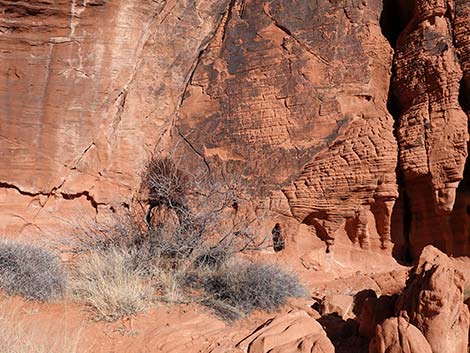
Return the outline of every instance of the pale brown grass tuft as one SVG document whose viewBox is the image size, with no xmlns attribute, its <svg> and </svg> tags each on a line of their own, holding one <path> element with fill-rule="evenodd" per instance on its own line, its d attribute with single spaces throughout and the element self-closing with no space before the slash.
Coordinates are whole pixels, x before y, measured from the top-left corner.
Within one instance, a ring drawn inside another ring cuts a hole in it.
<svg viewBox="0 0 470 353">
<path fill-rule="evenodd" d="M 137 256 L 124 249 L 112 248 L 106 251 L 93 252 L 86 256 L 74 270 L 70 279 L 69 288 L 70 295 L 76 300 L 85 304 L 91 309 L 94 320 L 114 321 L 120 318 L 131 316 L 141 312 L 147 307 L 152 295 L 151 285 L 145 282 L 138 270 L 133 268 L 129 263 Z"/>
</svg>

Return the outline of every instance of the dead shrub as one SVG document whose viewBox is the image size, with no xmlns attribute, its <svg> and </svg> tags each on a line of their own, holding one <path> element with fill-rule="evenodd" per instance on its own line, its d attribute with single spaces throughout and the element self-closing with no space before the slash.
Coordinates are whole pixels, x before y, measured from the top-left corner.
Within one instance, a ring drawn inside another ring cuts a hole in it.
<svg viewBox="0 0 470 353">
<path fill-rule="evenodd" d="M 64 291 L 66 281 L 66 277 L 61 263 L 56 254 L 47 249 L 30 244 L 22 243 L 14 241 L 0 240 L 0 287 L 10 295 L 22 295 L 27 299 L 44 301 L 60 297 Z"/>
<path fill-rule="evenodd" d="M 108 249 L 113 248 L 126 249 L 130 250 L 136 248 L 137 244 L 148 242 L 148 229 L 144 222 L 140 221 L 141 215 L 128 213 L 115 214 L 111 220 L 100 222 L 94 221 L 79 225 L 73 233 L 66 237 L 61 237 L 56 240 L 56 246 L 66 252 L 77 255 L 85 254 L 93 252 L 104 252 Z"/>
<path fill-rule="evenodd" d="M 179 212 L 183 212 L 186 210 L 187 198 L 191 188 L 190 177 L 185 173 L 179 169 L 171 158 L 167 157 L 168 158 L 152 158 L 148 163 L 143 178 L 143 183 L 148 192 L 149 200 L 152 205 L 164 205 Z"/>
</svg>

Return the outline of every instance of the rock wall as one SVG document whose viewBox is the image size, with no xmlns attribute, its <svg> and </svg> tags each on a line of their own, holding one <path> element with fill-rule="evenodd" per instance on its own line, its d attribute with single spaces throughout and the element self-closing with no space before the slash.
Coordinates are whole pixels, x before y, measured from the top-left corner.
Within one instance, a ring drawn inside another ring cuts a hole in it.
<svg viewBox="0 0 470 353">
<path fill-rule="evenodd" d="M 7 236 L 12 234 L 46 232 L 53 226 L 74 223 L 83 214 L 103 213 L 124 203 L 128 204 L 140 181 L 139 174 L 150 153 L 169 136 L 175 112 L 180 103 L 194 65 L 201 51 L 211 39 L 226 10 L 227 1 L 213 0 L 205 1 L 65 0 L 53 1 L 0 1 L 0 105 L 0 152 L 2 159 L 0 174 L 1 233 Z"/>
<path fill-rule="evenodd" d="M 463 21 L 455 12 L 455 4 L 451 1 L 440 1 L 418 0 L 408 19 L 408 23 L 398 38 L 394 60 L 394 87 L 400 112 L 397 133 L 399 148 L 400 169 L 403 175 L 412 215 L 412 222 L 409 237 L 411 248 L 414 256 L 418 256 L 422 248 L 428 244 L 435 244 L 453 254 L 453 241 L 450 229 L 449 216 L 455 203 L 457 186 L 462 179 L 467 155 L 468 130 L 467 117 L 459 101 L 460 84 L 462 77 L 462 71 L 457 54 L 461 43 L 468 34 L 457 24 L 455 36 L 452 26 L 454 19 L 458 22 Z M 460 39 L 454 46 L 454 37 Z M 461 56 L 465 57 L 463 50 Z"/>
<path fill-rule="evenodd" d="M 2 236 L 40 236 L 62 226 L 73 224 L 84 214 L 100 217 L 120 207 L 129 207 L 139 201 L 140 172 L 151 154 L 173 154 L 190 170 L 206 170 L 215 177 L 236 176 L 250 191 L 252 204 L 260 203 L 272 213 L 267 223 L 269 229 L 278 224 L 289 248 L 292 237 L 310 237 L 320 240 L 304 251 L 328 252 L 349 259 L 373 253 L 390 258 L 393 247 L 416 257 L 424 246 L 431 243 L 453 255 L 469 255 L 470 174 L 465 171 L 468 138 L 467 117 L 470 99 L 469 26 L 470 6 L 466 0 L 417 0 L 413 2 L 372 0 L 299 1 L 289 0 L 136 0 L 108 1 L 104 0 L 14 1 L 0 0 L 0 156 L 0 232 Z"/>
<path fill-rule="evenodd" d="M 176 126 L 211 169 L 242 170 L 247 183 L 254 182 L 259 193 L 265 189 L 270 195 L 273 210 L 311 226 L 321 239 L 331 246 L 340 231 L 345 242 L 360 248 L 386 248 L 391 244 L 390 223 L 393 205 L 398 195 L 395 170 L 397 161 L 397 144 L 393 134 L 393 119 L 386 108 L 392 56 L 392 51 L 380 28 L 381 1 L 298 2 L 286 1 L 234 1 L 215 39 L 201 57 L 189 85 Z"/>
<path fill-rule="evenodd" d="M 395 318 L 390 315 L 388 319 L 376 322 L 371 315 L 361 315 L 361 326 L 365 323 L 372 323 L 376 326 L 374 338 L 370 342 L 369 353 L 392 352 L 407 352 L 462 353 L 468 352 L 468 337 L 470 321 L 469 309 L 464 302 L 465 282 L 464 274 L 456 266 L 456 261 L 430 245 L 424 248 L 416 265 L 410 272 L 405 288 L 395 303 Z M 381 302 L 375 310 L 383 311 L 387 306 L 387 302 Z M 363 321 L 369 317 L 369 322 Z"/>
</svg>

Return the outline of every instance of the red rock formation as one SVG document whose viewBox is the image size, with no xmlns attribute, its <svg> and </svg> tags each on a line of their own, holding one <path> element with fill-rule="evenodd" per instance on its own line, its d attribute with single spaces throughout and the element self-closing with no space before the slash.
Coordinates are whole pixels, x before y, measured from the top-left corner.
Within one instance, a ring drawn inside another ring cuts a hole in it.
<svg viewBox="0 0 470 353">
<path fill-rule="evenodd" d="M 465 105 L 465 109 L 467 110 L 467 114 L 470 113 L 470 35 L 470 24 L 469 20 L 470 14 L 470 3 L 465 0 L 455 0 L 455 15 L 453 25 L 453 31 L 456 48 L 460 61 L 463 74 L 463 85 L 461 93 L 461 100 Z"/>
<path fill-rule="evenodd" d="M 366 298 L 361 306 L 357 319 L 359 326 L 358 331 L 361 336 L 372 338 L 376 335 L 376 328 L 378 324 L 380 324 L 387 319 L 394 316 L 394 308 L 397 297 L 396 295 L 394 296 L 383 296 L 379 298 L 373 296 Z"/>
<path fill-rule="evenodd" d="M 189 86 L 176 124 L 179 131 L 213 170 L 243 170 L 248 182 L 271 193 L 273 209 L 317 229 L 315 234 L 331 244 L 335 238 L 337 230 L 341 228 L 344 242 L 364 249 L 390 246 L 390 220 L 397 189 L 395 172 L 397 148 L 393 132 L 393 120 L 386 107 L 391 61 L 391 49 L 380 29 L 381 1 L 337 3 L 333 2 L 294 2 L 287 0 L 273 2 L 254 0 L 235 2 L 214 41 L 202 55 Z M 282 193 L 278 192 L 279 185 L 286 185 Z M 349 240 L 345 228 L 350 229 Z"/>
<path fill-rule="evenodd" d="M 139 185 L 139 173 L 148 157 L 158 143 L 162 150 L 173 122 L 174 113 L 179 105 L 193 67 L 201 50 L 205 48 L 223 16 L 228 0 L 169 1 L 135 0 L 105 1 L 101 0 L 77 0 L 45 1 L 34 0 L 30 1 L 0 1 L 0 141 L 0 153 L 3 157 L 0 172 L 1 233 L 16 235 L 23 230 L 27 233 L 37 233 L 37 226 L 47 228 L 54 224 L 75 222 L 78 215 L 105 211 L 123 202 L 128 202 Z"/>
<path fill-rule="evenodd" d="M 352 314 L 354 298 L 352 296 L 335 294 L 331 294 L 324 297 L 321 302 L 321 313 L 324 317 L 324 315 L 334 314 L 344 319 L 351 318 Z"/>
<path fill-rule="evenodd" d="M 284 224 L 296 224 L 282 235 L 287 248 L 298 224 L 308 225 L 312 235 L 321 239 L 344 267 L 352 267 L 372 252 L 388 256 L 393 244 L 392 227 L 398 228 L 404 220 L 391 224 L 398 192 L 396 171 L 398 156 L 411 216 L 410 245 L 415 258 L 425 245 L 432 243 L 454 255 L 470 254 L 470 184 L 461 183 L 467 152 L 467 118 L 461 108 L 469 103 L 469 4 L 463 0 L 416 0 L 416 6 L 402 0 L 400 36 L 396 44 L 393 80 L 400 113 L 397 126 L 398 144 L 394 135 L 394 121 L 387 108 L 393 53 L 381 27 L 383 1 L 203 0 L 140 0 L 105 1 L 101 0 L 21 1 L 0 0 L 0 103 L 0 153 L 3 157 L 0 170 L 0 230 L 4 235 L 35 234 L 54 225 L 76 223 L 77 214 L 101 215 L 137 200 L 140 172 L 151 153 L 176 154 L 190 170 L 206 168 L 215 176 L 238 175 L 242 184 L 250 187 L 253 204 L 266 197 L 273 218 L 266 221 L 272 228 L 281 218 Z M 309 251 L 325 251 L 325 245 L 318 240 Z M 361 266 L 378 261 L 373 257 Z"/>
<path fill-rule="evenodd" d="M 377 326 L 375 338 L 371 342 L 369 348 L 369 353 L 433 353 L 433 351 L 421 332 L 417 328 L 401 317 L 397 318 L 396 317 L 385 320 L 382 324 Z"/>
<path fill-rule="evenodd" d="M 462 107 L 470 117 L 470 20 L 470 4 L 468 1 L 458 0 L 455 3 L 455 12 L 453 26 L 454 40 L 463 73 L 463 77 L 461 83 L 459 100 Z M 453 211 L 450 217 L 450 221 L 453 244 L 452 254 L 455 256 L 470 255 L 470 206 L 470 171 L 468 163 L 464 172 L 464 179 L 461 183 L 457 191 L 457 196 Z"/>
<path fill-rule="evenodd" d="M 397 302 L 396 312 L 405 311 L 409 318 L 409 322 L 418 328 L 430 344 L 433 353 L 467 353 L 468 337 L 470 317 L 468 307 L 463 303 L 463 298 L 465 280 L 462 273 L 454 268 L 451 260 L 443 253 L 431 246 L 427 246 L 423 251 L 418 263 L 411 274 L 405 290 Z"/>
<path fill-rule="evenodd" d="M 389 248 L 392 209 L 397 195 L 396 174 L 397 146 L 393 133 L 393 120 L 386 108 L 392 51 L 380 28 L 382 1 L 337 3 L 300 1 L 293 6 L 291 1 L 238 0 L 163 1 L 143 1 L 127 0 L 119 2 L 64 0 L 53 5 L 40 2 L 1 2 L 2 18 L 0 44 L 3 65 L 0 74 L 0 98 L 2 102 L 0 153 L 9 156 L 0 173 L 3 197 L 2 225 L 5 233 L 36 231 L 36 226 L 46 226 L 88 211 L 100 214 L 122 202 L 128 203 L 138 187 L 139 172 L 151 151 L 182 155 L 188 168 L 209 168 L 215 174 L 240 174 L 244 184 L 252 186 L 255 196 L 270 196 L 271 210 L 309 225 L 329 245 L 340 235 L 340 243 L 363 250 Z"/>
<path fill-rule="evenodd" d="M 278 316 L 270 320 L 237 345 L 244 353 L 334 353 L 334 348 L 319 323 L 308 315 L 305 311 L 295 310 L 284 315 Z"/>
<path fill-rule="evenodd" d="M 453 1 L 443 0 L 417 0 L 406 27 L 398 38 L 394 60 L 395 73 L 394 82 L 400 113 L 398 128 L 399 158 L 412 214 L 412 224 L 409 237 L 413 255 L 417 257 L 426 244 L 435 244 L 449 253 L 453 252 L 453 242 L 448 223 L 448 216 L 454 206 L 457 186 L 462 179 L 467 153 L 467 117 L 459 103 L 459 90 L 462 73 L 453 42 L 452 24 Z"/>
</svg>

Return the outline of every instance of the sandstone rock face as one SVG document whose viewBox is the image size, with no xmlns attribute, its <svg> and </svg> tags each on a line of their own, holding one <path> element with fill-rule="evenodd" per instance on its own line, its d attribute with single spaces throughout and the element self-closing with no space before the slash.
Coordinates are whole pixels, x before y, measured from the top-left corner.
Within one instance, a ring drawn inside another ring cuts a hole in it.
<svg viewBox="0 0 470 353">
<path fill-rule="evenodd" d="M 287 314 L 275 317 L 267 322 L 259 329 L 246 338 L 237 345 L 243 352 L 248 353 L 322 353 L 334 353 L 334 347 L 327 337 L 326 334 L 318 322 L 309 316 L 306 312 L 299 310 L 294 310 Z"/>
<path fill-rule="evenodd" d="M 54 224 L 73 222 L 83 213 L 101 213 L 124 202 L 130 204 L 130 198 L 139 185 L 139 173 L 148 157 L 158 143 L 161 149 L 173 123 L 173 118 L 200 51 L 208 44 L 223 16 L 228 0 L 177 1 L 173 0 L 124 0 L 120 1 L 85 0 L 35 1 L 0 1 L 0 103 L 0 153 L 2 160 L 0 171 L 0 184 L 1 232 L 7 234 L 38 232 L 37 226 L 45 230 Z"/>
<path fill-rule="evenodd" d="M 455 44 L 457 49 L 457 53 L 460 60 L 461 66 L 463 73 L 463 84 L 461 91 L 461 103 L 463 103 L 467 113 L 470 113 L 470 35 L 470 24 L 469 20 L 470 14 L 470 2 L 463 0 L 455 0 L 455 16 L 453 25 Z"/>
<path fill-rule="evenodd" d="M 376 328 L 376 337 L 371 342 L 369 348 L 369 353 L 433 353 L 431 347 L 420 331 L 414 326 L 401 317 L 398 318 L 394 317 L 386 320 Z"/>
<path fill-rule="evenodd" d="M 470 317 L 468 308 L 463 301 L 464 286 L 465 280 L 461 272 L 456 270 L 447 256 L 432 246 L 427 246 L 423 251 L 418 263 L 411 274 L 405 290 L 397 302 L 396 312 L 404 311 L 409 318 L 409 322 L 419 329 L 431 346 L 433 353 L 467 353 L 467 348 Z"/>
<path fill-rule="evenodd" d="M 393 133 L 393 120 L 386 106 L 392 54 L 390 46 L 380 30 L 381 1 L 318 2 L 282 0 L 278 1 L 234 1 L 215 39 L 201 57 L 191 80 L 176 123 L 177 129 L 211 170 L 242 170 L 248 184 L 253 184 L 258 192 L 270 194 L 272 210 L 310 225 L 319 237 L 331 245 L 339 230 L 345 243 L 361 249 L 388 247 L 390 243 L 390 219 L 397 191 L 395 170 L 397 146 Z"/>
<path fill-rule="evenodd" d="M 470 117 L 470 20 L 470 3 L 467 1 L 459 0 L 455 2 L 455 15 L 453 24 L 454 34 L 454 39 L 463 74 L 461 83 L 459 100 L 463 108 Z M 464 179 L 461 183 L 457 191 L 456 203 L 450 218 L 452 246 L 452 254 L 455 256 L 468 256 L 470 252 L 469 232 L 470 228 L 470 195 L 470 182 L 468 177 L 470 173 L 468 162 L 464 171 Z"/>
<path fill-rule="evenodd" d="M 457 17 L 456 35 L 460 49 L 454 46 L 454 34 L 452 28 L 452 22 L 454 18 L 454 2 L 447 0 L 417 0 L 407 19 L 408 23 L 398 38 L 394 60 L 394 82 L 398 107 L 400 113 L 397 133 L 400 167 L 403 174 L 412 217 L 412 223 L 409 237 L 413 255 L 417 257 L 425 245 L 432 243 L 453 254 L 453 245 L 452 233 L 449 227 L 449 216 L 455 203 L 458 184 L 462 180 L 467 156 L 467 143 L 468 139 L 467 116 L 463 110 L 459 101 L 460 82 L 462 78 L 462 72 L 457 55 L 459 50 L 463 59 L 466 55 L 466 49 L 462 49 L 468 36 L 463 26 L 461 17 Z M 460 4 L 460 8 L 466 5 Z"/>
<path fill-rule="evenodd" d="M 335 314 L 339 316 L 344 319 L 352 317 L 352 313 L 354 305 L 354 297 L 346 295 L 332 294 L 334 295 L 328 295 L 323 298 L 321 304 L 321 315 Z"/>
<path fill-rule="evenodd" d="M 175 155 L 188 170 L 206 170 L 216 178 L 234 177 L 250 190 L 252 205 L 261 205 L 273 214 L 266 228 L 295 223 L 283 241 L 288 247 L 295 229 L 309 228 L 302 236 L 319 238 L 308 250 L 333 254 L 325 261 L 347 269 L 358 263 L 369 270 L 379 254 L 390 261 L 391 247 L 400 245 L 416 259 L 424 246 L 431 243 L 453 255 L 470 255 L 470 169 L 465 170 L 468 136 L 467 125 L 470 97 L 470 6 L 466 0 L 421 0 L 400 2 L 396 42 L 388 37 L 384 22 L 396 19 L 383 9 L 383 0 L 294 1 L 290 0 L 125 0 L 113 2 L 104 0 L 16 1 L 0 0 L 0 156 L 0 232 L 6 236 L 45 234 L 56 226 L 73 225 L 84 214 L 100 217 L 121 207 L 129 208 L 139 202 L 140 173 L 150 154 Z M 394 89 L 396 122 L 389 111 L 390 80 Z M 403 177 L 402 194 L 403 206 L 395 207 L 398 194 L 397 173 Z"/>
</svg>

